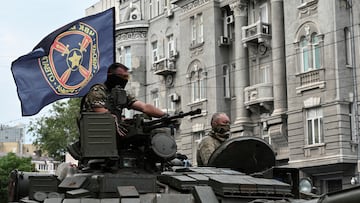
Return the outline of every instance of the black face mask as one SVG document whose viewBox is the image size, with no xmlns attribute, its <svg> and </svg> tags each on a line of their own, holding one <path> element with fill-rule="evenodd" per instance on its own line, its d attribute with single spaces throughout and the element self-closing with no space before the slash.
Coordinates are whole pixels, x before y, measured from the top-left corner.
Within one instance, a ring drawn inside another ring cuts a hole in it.
<svg viewBox="0 0 360 203">
<path fill-rule="evenodd" d="M 110 90 L 116 86 L 120 86 L 121 88 L 125 88 L 126 84 L 127 84 L 128 80 L 122 78 L 115 75 L 108 75 L 107 79 L 105 83 L 105 84 L 109 90 Z"/>
<path fill-rule="evenodd" d="M 216 133 L 223 134 L 225 134 L 230 131 L 230 126 L 229 124 L 226 124 L 222 125 L 217 125 L 213 127 L 213 131 Z"/>
</svg>

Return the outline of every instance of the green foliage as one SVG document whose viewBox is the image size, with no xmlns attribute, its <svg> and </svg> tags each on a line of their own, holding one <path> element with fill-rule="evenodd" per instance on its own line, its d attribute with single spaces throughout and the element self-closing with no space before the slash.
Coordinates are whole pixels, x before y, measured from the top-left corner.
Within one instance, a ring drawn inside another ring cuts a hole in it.
<svg viewBox="0 0 360 203">
<path fill-rule="evenodd" d="M 7 194 L 8 194 L 7 190 L 9 178 L 9 175 L 12 170 L 17 169 L 20 171 L 25 171 L 29 172 L 33 170 L 33 167 L 31 163 L 31 158 L 18 157 L 13 153 L 9 153 L 5 156 L 0 158 L 0 202 L 7 202 Z"/>
<path fill-rule="evenodd" d="M 28 132 L 32 134 L 35 138 L 34 143 L 39 149 L 47 154 L 54 159 L 59 161 L 63 161 L 63 156 L 66 150 L 66 146 L 73 141 L 78 138 L 78 133 L 77 118 L 79 115 L 80 98 L 74 99 L 69 99 L 62 101 L 58 101 L 53 104 L 52 108 L 51 116 L 46 117 L 46 116 L 37 119 L 35 123 L 31 122 Z"/>
</svg>

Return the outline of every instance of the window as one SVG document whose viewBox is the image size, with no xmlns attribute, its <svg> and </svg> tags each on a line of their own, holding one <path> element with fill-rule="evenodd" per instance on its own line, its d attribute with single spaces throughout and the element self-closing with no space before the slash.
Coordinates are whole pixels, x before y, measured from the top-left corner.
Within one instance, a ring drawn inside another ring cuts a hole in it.
<svg viewBox="0 0 360 203">
<path fill-rule="evenodd" d="M 202 13 L 200 13 L 196 15 L 191 17 L 190 19 L 191 31 L 191 45 L 195 45 L 199 44 L 203 42 L 203 18 Z"/>
<path fill-rule="evenodd" d="M 305 72 L 309 70 L 309 56 L 308 45 L 307 47 L 308 43 L 308 42 L 306 38 L 304 37 L 303 36 L 300 42 L 301 50 L 301 54 L 302 62 L 303 72 Z"/>
<path fill-rule="evenodd" d="M 152 101 L 154 106 L 158 108 L 159 108 L 160 104 L 158 91 L 154 91 L 153 93 L 152 91 Z"/>
<path fill-rule="evenodd" d="M 153 16 L 152 10 L 153 10 L 152 0 L 149 0 L 149 18 L 151 19 Z"/>
<path fill-rule="evenodd" d="M 237 65 L 233 64 L 231 66 L 230 83 L 231 81 L 230 86 L 230 95 L 235 95 L 235 78 L 234 80 L 235 76 L 235 70 L 236 66 Z"/>
<path fill-rule="evenodd" d="M 268 23 L 268 14 L 267 3 L 263 3 L 263 4 L 259 6 L 259 15 L 261 22 L 266 23 Z"/>
<path fill-rule="evenodd" d="M 250 17 L 250 23 L 248 24 L 252 24 L 254 23 L 259 19 L 256 17 L 255 2 L 253 1 L 250 2 L 251 7 L 250 8 L 250 13 L 249 11 L 250 15 L 249 15 Z"/>
<path fill-rule="evenodd" d="M 156 11 L 155 15 L 158 16 L 160 13 L 160 0 L 156 0 Z"/>
<path fill-rule="evenodd" d="M 259 16 L 261 23 L 265 23 L 263 24 L 262 25 L 262 30 L 261 32 L 266 34 L 270 34 L 270 32 L 268 22 L 269 22 L 268 15 L 268 7 L 266 2 L 261 5 L 260 4 L 259 11 Z"/>
<path fill-rule="evenodd" d="M 223 79 L 224 93 L 224 97 L 226 98 L 230 98 L 230 72 L 229 67 L 230 66 L 227 65 L 223 66 Z"/>
<path fill-rule="evenodd" d="M 312 45 L 311 43 L 312 52 L 313 56 L 312 54 L 312 67 L 315 69 L 319 69 L 320 67 L 320 48 L 319 41 L 318 37 L 316 33 L 313 33 L 311 37 L 311 39 Z"/>
<path fill-rule="evenodd" d="M 123 62 L 123 57 L 122 52 L 123 48 L 121 46 L 118 50 L 118 60 L 119 62 Z"/>
<path fill-rule="evenodd" d="M 157 45 L 157 41 L 153 42 L 152 43 L 152 51 L 153 55 L 152 53 L 152 60 L 154 64 L 158 59 L 158 55 L 157 57 L 158 53 L 157 55 L 158 50 Z"/>
<path fill-rule="evenodd" d="M 350 131 L 350 135 L 351 141 L 356 142 L 357 138 L 356 137 L 356 129 L 352 127 L 355 126 L 356 126 L 355 116 L 353 116 L 353 109 L 355 109 L 354 105 L 352 104 L 354 103 L 350 103 L 349 106 L 349 120 L 350 126 L 349 124 Z"/>
<path fill-rule="evenodd" d="M 323 117 L 321 108 L 311 108 L 313 109 L 308 109 L 306 112 L 306 118 L 307 140 L 307 144 L 310 145 L 316 144 L 323 143 L 323 124 L 322 117 Z"/>
<path fill-rule="evenodd" d="M 173 100 L 176 95 L 176 94 L 173 93 L 173 94 L 168 95 L 167 103 L 168 103 L 167 107 L 168 111 L 173 112 L 175 111 L 175 102 Z"/>
<path fill-rule="evenodd" d="M 199 70 L 191 72 L 191 97 L 193 102 L 195 102 L 205 99 L 205 79 L 203 75 L 203 71 L 204 70 L 200 69 Z"/>
<path fill-rule="evenodd" d="M 197 15 L 198 23 L 198 42 L 201 43 L 203 42 L 203 18 L 202 13 L 201 13 Z"/>
<path fill-rule="evenodd" d="M 346 59 L 346 65 L 352 65 L 352 57 L 351 44 L 352 46 L 351 34 L 350 29 L 346 28 L 345 29 L 345 43 Z"/>
<path fill-rule="evenodd" d="M 174 39 L 173 35 L 169 35 L 167 38 L 168 42 L 168 56 L 169 58 L 174 56 L 175 54 L 175 46 Z"/>
<path fill-rule="evenodd" d="M 271 74 L 270 65 L 263 65 L 265 66 L 261 66 L 260 68 L 260 72 L 259 76 L 260 74 L 259 82 L 262 83 L 271 83 L 271 77 L 272 79 Z"/>
<path fill-rule="evenodd" d="M 316 33 L 312 33 L 309 41 L 307 37 L 303 36 L 300 41 L 301 58 L 302 66 L 302 72 L 306 72 L 310 70 L 319 69 L 321 66 L 321 58 L 320 49 L 319 38 Z"/>
<path fill-rule="evenodd" d="M 124 65 L 129 68 L 129 71 L 131 71 L 132 67 L 132 61 L 131 52 L 131 48 L 132 47 L 129 46 L 125 47 L 125 56 Z"/>
<path fill-rule="evenodd" d="M 267 129 L 263 129 L 262 133 L 262 137 L 267 143 L 271 145 L 271 138 L 269 134 Z"/>
<path fill-rule="evenodd" d="M 196 101 L 199 100 L 199 86 L 198 81 L 197 74 L 195 71 L 191 73 L 191 95 L 192 101 Z"/>
<path fill-rule="evenodd" d="M 190 90 L 189 92 L 190 94 L 190 100 L 192 103 L 200 101 L 205 99 L 206 91 L 206 73 L 201 64 L 199 60 L 194 60 L 190 65 L 187 72 L 188 72 L 187 77 Z"/>
</svg>

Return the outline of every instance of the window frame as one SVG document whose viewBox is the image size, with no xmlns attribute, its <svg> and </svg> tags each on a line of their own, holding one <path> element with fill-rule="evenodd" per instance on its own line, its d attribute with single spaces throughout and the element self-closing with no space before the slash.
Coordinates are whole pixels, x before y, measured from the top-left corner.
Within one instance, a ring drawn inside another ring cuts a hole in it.
<svg viewBox="0 0 360 203">
<path fill-rule="evenodd" d="M 131 46 L 125 46 L 124 49 L 125 54 L 124 55 L 124 65 L 129 68 L 129 71 L 133 70 L 132 69 L 132 57 L 131 50 Z"/>
<path fill-rule="evenodd" d="M 172 50 L 174 54 L 175 52 L 175 42 L 173 34 L 169 35 L 167 37 L 168 44 L 167 42 L 168 46 L 167 45 L 168 49 L 168 53 L 167 51 L 168 57 L 169 59 L 171 56 L 171 52 Z"/>
<path fill-rule="evenodd" d="M 152 62 L 155 63 L 158 59 L 159 61 L 158 56 L 158 41 L 156 41 L 158 40 L 154 41 L 151 43 L 152 51 Z"/>
<path fill-rule="evenodd" d="M 122 54 L 123 47 L 119 47 L 121 48 L 118 48 L 118 61 L 123 62 L 123 52 Z"/>
<path fill-rule="evenodd" d="M 191 100 L 193 103 L 198 102 L 206 98 L 206 86 L 205 81 L 206 81 L 203 73 L 203 69 L 200 68 L 200 69 L 191 72 L 190 76 L 191 90 Z"/>
<path fill-rule="evenodd" d="M 310 36 L 310 37 L 303 36 L 300 38 L 299 47 L 301 55 L 301 72 L 309 72 L 307 71 L 317 70 L 322 68 L 322 48 L 320 43 L 321 43 L 319 38 L 320 38 L 316 32 L 312 32 Z"/>
<path fill-rule="evenodd" d="M 190 17 L 190 32 L 191 46 L 195 46 L 204 42 L 204 30 L 203 32 L 204 26 L 203 15 L 202 13 L 198 13 Z"/>
<path fill-rule="evenodd" d="M 227 98 L 231 98 L 231 88 L 230 90 L 231 85 L 230 68 L 228 65 L 224 65 L 223 68 L 223 85 L 224 97 Z"/>
<path fill-rule="evenodd" d="M 265 23 L 269 23 L 269 14 L 267 2 L 262 3 L 259 7 L 259 18 L 261 22 Z M 265 11 L 265 17 L 262 12 L 262 11 Z"/>
<path fill-rule="evenodd" d="M 306 73 L 311 71 L 323 69 L 324 62 L 324 58 L 323 54 L 324 50 L 324 35 L 319 30 L 317 25 L 313 22 L 309 21 L 302 25 L 296 35 L 295 40 L 294 47 L 297 54 L 297 70 L 299 74 Z"/>
<path fill-rule="evenodd" d="M 189 64 L 187 73 L 188 85 L 189 91 L 190 103 L 195 103 L 200 102 L 204 100 L 206 100 L 206 96 L 207 92 L 206 93 L 207 79 L 207 73 L 200 62 L 200 61 L 196 60 Z"/>
<path fill-rule="evenodd" d="M 352 44 L 351 35 L 351 29 L 347 28 L 344 29 L 345 43 L 346 59 L 346 65 L 348 66 L 352 66 L 352 56 L 353 58 L 351 48 Z"/>
<path fill-rule="evenodd" d="M 149 18 L 151 19 L 153 16 L 153 5 L 152 0 L 149 0 Z"/>
<path fill-rule="evenodd" d="M 315 145 L 324 143 L 324 133 L 323 126 L 324 128 L 323 119 L 323 112 L 321 107 L 316 107 L 312 108 L 307 108 L 305 114 L 306 124 L 306 144 L 309 145 Z"/>
<path fill-rule="evenodd" d="M 259 84 L 271 83 L 272 81 L 271 67 L 270 64 L 266 64 L 264 65 L 259 67 Z"/>
<path fill-rule="evenodd" d="M 168 95 L 167 102 L 167 110 L 171 112 L 175 112 L 176 106 L 176 102 L 172 101 L 172 96 L 176 93 L 172 93 Z"/>
</svg>

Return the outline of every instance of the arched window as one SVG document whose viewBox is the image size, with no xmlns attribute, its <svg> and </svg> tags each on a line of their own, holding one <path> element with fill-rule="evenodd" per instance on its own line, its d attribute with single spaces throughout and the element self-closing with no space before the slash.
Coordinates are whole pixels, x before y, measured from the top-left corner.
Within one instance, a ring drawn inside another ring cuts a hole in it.
<svg viewBox="0 0 360 203">
<path fill-rule="evenodd" d="M 190 81 L 191 97 L 191 101 L 194 102 L 201 101 L 199 100 L 205 99 L 206 91 L 206 86 L 205 73 L 203 69 L 198 61 L 194 61 L 190 66 L 190 70 L 189 77 Z"/>
<path fill-rule="evenodd" d="M 314 23 L 308 22 L 308 23 L 303 26 L 302 26 L 297 35 L 298 41 L 297 45 L 298 43 L 299 57 L 299 64 L 301 68 L 301 72 L 305 72 L 313 70 L 320 69 L 322 66 L 322 57 L 321 59 L 322 48 L 321 44 L 323 43 L 323 35 L 319 34 L 317 29 Z"/>
<path fill-rule="evenodd" d="M 321 66 L 320 49 L 319 40 L 317 34 L 318 33 L 312 33 L 309 41 L 307 37 L 304 37 L 306 36 L 301 37 L 300 43 L 302 67 L 302 71 L 304 72 L 315 69 L 319 69 Z"/>
</svg>

